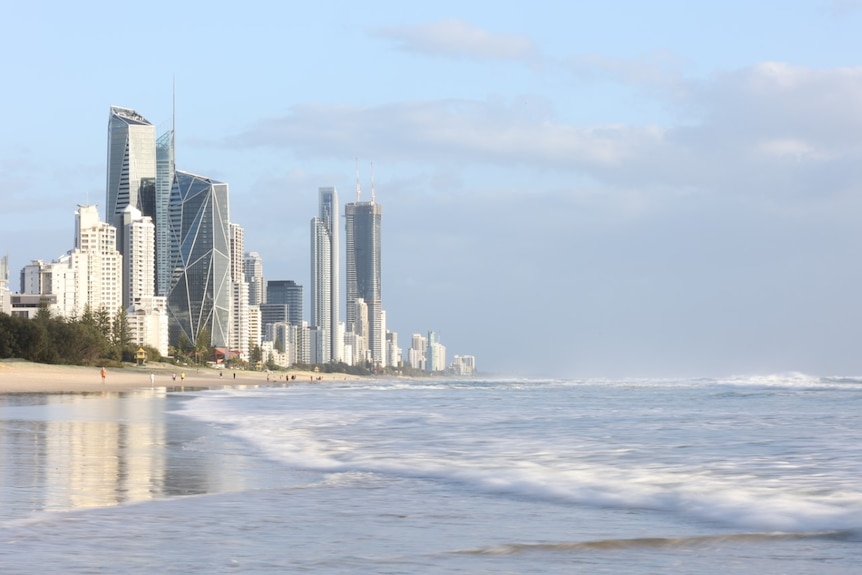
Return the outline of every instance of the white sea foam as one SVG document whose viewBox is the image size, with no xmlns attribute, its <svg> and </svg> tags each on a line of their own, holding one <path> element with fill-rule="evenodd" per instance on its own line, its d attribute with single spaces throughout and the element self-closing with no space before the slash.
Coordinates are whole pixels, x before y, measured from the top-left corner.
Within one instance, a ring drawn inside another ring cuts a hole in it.
<svg viewBox="0 0 862 575">
<path fill-rule="evenodd" d="M 676 397 L 665 395 L 642 411 L 631 410 L 625 390 L 613 397 L 619 406 L 583 402 L 564 407 L 573 398 L 562 382 L 504 384 L 482 388 L 464 383 L 380 383 L 334 390 L 323 387 L 263 392 L 258 397 L 240 392 L 204 395 L 189 403 L 189 415 L 223 424 L 271 458 L 288 466 L 358 478 L 371 474 L 452 483 L 479 492 L 583 506 L 652 510 L 745 529 L 803 531 L 862 528 L 862 493 L 856 479 L 860 470 L 857 460 L 830 460 L 831 469 L 819 470 L 818 450 L 806 451 L 808 445 L 783 444 L 773 437 L 742 439 L 737 434 L 746 432 L 744 418 L 731 425 L 721 420 L 704 428 L 714 435 L 697 436 L 699 411 L 678 416 L 663 403 Z M 688 408 L 685 402 L 715 400 L 742 410 L 730 397 L 715 396 L 728 386 L 806 388 L 812 385 L 843 386 L 855 383 L 816 384 L 820 379 L 800 375 L 740 379 L 712 383 L 645 380 L 635 385 L 690 390 L 676 409 Z M 593 420 L 585 416 L 603 408 L 606 440 L 596 436 Z M 752 452 L 741 454 L 709 445 L 716 438 Z M 623 439 L 613 437 L 615 419 L 635 428 Z M 845 446 L 823 444 L 823 448 L 845 456 Z M 668 436 L 679 442 L 682 451 L 667 448 Z M 773 452 L 773 443 L 780 449 L 801 449 L 798 453 Z M 671 419 L 656 429 L 656 415 Z M 768 395 L 744 401 L 773 401 Z M 710 393 L 700 393 L 698 389 L 708 385 Z M 651 396 L 638 395 L 641 404 Z M 678 425 L 680 433 L 668 432 Z"/>
</svg>

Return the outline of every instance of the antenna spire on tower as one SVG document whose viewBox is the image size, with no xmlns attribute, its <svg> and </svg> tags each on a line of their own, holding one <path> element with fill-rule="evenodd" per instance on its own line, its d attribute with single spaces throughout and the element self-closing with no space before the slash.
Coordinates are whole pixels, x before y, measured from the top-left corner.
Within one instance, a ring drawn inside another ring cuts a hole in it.
<svg viewBox="0 0 862 575">
<path fill-rule="evenodd" d="M 371 203 L 375 203 L 375 193 L 374 180 L 373 161 L 370 162 L 371 176 Z"/>
<path fill-rule="evenodd" d="M 356 169 L 355 167 L 356 175 L 356 202 L 359 203 L 360 199 L 360 185 L 359 176 L 358 161 L 358 157 L 356 157 L 355 161 Z"/>
</svg>

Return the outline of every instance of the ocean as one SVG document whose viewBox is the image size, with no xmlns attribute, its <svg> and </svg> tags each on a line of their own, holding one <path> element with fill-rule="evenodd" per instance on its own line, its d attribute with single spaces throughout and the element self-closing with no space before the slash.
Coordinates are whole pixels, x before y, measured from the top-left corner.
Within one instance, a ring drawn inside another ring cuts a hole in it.
<svg viewBox="0 0 862 575">
<path fill-rule="evenodd" d="M 337 381 L 175 393 L 160 389 L 121 394 L 0 394 L 0 574 L 232 574 L 236 573 L 513 574 L 583 573 L 672 574 L 678 573 L 859 574 L 862 563 L 862 379 L 791 375 L 683 380 L 387 380 Z"/>
</svg>

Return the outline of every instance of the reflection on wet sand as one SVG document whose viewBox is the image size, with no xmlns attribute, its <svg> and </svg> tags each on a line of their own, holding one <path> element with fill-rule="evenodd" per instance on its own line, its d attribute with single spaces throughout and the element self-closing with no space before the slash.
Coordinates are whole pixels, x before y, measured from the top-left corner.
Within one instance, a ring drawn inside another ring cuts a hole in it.
<svg viewBox="0 0 862 575">
<path fill-rule="evenodd" d="M 199 494 L 241 488 L 245 481 L 240 452 L 213 454 L 195 446 L 208 442 L 207 435 L 218 431 L 184 421 L 182 425 L 168 425 L 168 419 L 180 417 L 169 413 L 169 405 L 183 400 L 158 389 L 137 392 L 66 394 L 0 394 L 0 505 L 6 519 L 26 516 L 32 513 L 117 505 L 181 495 Z"/>
</svg>

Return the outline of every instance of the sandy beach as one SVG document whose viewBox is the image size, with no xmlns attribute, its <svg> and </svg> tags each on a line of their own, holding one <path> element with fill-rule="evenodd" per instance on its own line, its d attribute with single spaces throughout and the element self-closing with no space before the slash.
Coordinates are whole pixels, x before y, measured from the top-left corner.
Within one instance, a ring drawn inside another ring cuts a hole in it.
<svg viewBox="0 0 862 575">
<path fill-rule="evenodd" d="M 105 383 L 101 381 L 100 367 L 86 367 L 40 364 L 22 360 L 0 360 L 0 393 L 24 393 L 28 392 L 53 393 L 108 391 L 129 391 L 151 387 L 176 388 L 196 388 L 265 385 L 269 383 L 290 383 L 290 376 L 295 375 L 295 382 L 323 381 L 338 380 L 356 380 L 358 376 L 335 373 L 330 374 L 299 371 L 272 372 L 267 381 L 267 372 L 220 370 L 210 368 L 180 367 L 167 364 L 151 364 L 141 367 L 107 368 Z"/>
</svg>

